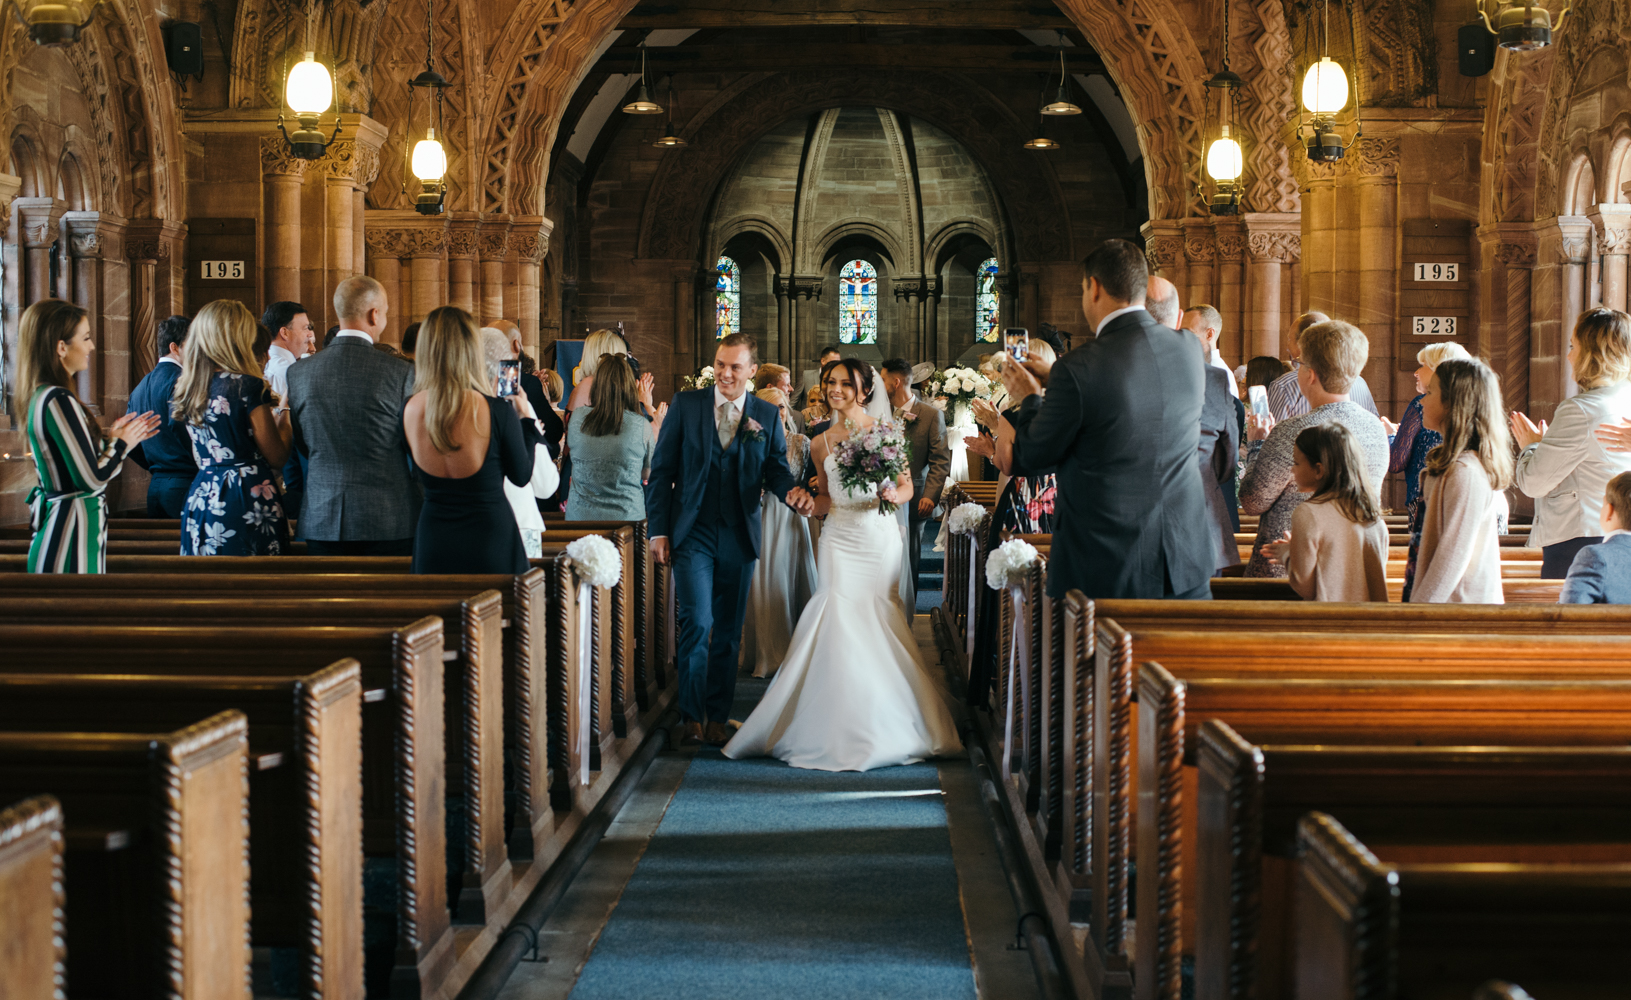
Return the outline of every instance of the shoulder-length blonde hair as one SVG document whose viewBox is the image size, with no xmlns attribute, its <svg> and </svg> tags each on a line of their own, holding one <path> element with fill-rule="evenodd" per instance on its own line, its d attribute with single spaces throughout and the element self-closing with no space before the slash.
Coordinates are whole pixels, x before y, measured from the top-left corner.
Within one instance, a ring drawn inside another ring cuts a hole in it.
<svg viewBox="0 0 1631 1000">
<path fill-rule="evenodd" d="M 44 384 L 72 391 L 68 374 L 57 352 L 57 344 L 72 341 L 80 324 L 88 315 L 85 309 L 60 299 L 49 298 L 37 301 L 26 309 L 20 321 L 16 384 L 19 411 L 27 408 L 36 390 Z"/>
<path fill-rule="evenodd" d="M 260 326 L 248 307 L 236 300 L 222 299 L 206 304 L 193 320 L 183 349 L 182 374 L 176 385 L 172 399 L 172 417 L 188 424 L 201 426 L 209 402 L 210 386 L 217 371 L 263 380 L 262 373 L 254 358 L 254 345 Z"/>
<path fill-rule="evenodd" d="M 1471 358 L 1443 360 L 1434 370 L 1432 378 L 1437 382 L 1442 410 L 1442 443 L 1428 452 L 1422 474 L 1423 484 L 1428 476 L 1441 477 L 1464 451 L 1474 451 L 1487 475 L 1492 489 L 1499 491 L 1507 488 L 1513 479 L 1514 461 L 1499 382 L 1492 370 L 1480 361 Z"/>
<path fill-rule="evenodd" d="M 1590 390 L 1631 380 L 1631 317 L 1624 312 L 1604 307 L 1584 311 L 1579 317 L 1573 332 L 1574 342 L 1580 346 L 1580 361 L 1574 372 L 1575 380 L 1582 390 Z"/>
<path fill-rule="evenodd" d="M 425 393 L 424 426 L 434 448 L 441 453 L 456 452 L 462 447 L 454 441 L 455 426 L 471 404 L 469 391 L 491 396 L 490 385 L 485 376 L 486 366 L 477 326 L 470 314 L 455 306 L 443 306 L 432 311 L 422 323 L 416 348 L 414 393 Z"/>
<path fill-rule="evenodd" d="M 606 355 L 628 354 L 629 349 L 626 340 L 612 329 L 602 329 L 591 332 L 585 341 L 579 371 L 580 378 L 593 376 Z"/>
</svg>

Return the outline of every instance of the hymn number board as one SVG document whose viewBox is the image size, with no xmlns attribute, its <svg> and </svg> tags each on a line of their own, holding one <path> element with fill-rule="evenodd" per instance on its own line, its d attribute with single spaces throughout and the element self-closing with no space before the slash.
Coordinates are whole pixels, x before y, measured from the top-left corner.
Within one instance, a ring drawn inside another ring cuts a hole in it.
<svg viewBox="0 0 1631 1000">
<path fill-rule="evenodd" d="M 220 219 L 190 219 L 188 229 L 188 256 L 186 280 L 187 312 L 195 314 L 201 306 L 218 299 L 233 299 L 243 302 L 257 317 L 260 311 L 258 303 L 255 223 L 253 219 Z"/>
<path fill-rule="evenodd" d="M 1471 319 L 1471 224 L 1468 220 L 1420 219 L 1403 221 L 1399 282 L 1396 358 L 1401 371 L 1417 368 L 1416 353 L 1429 342 L 1456 341 L 1471 351 L 1475 342 Z"/>
</svg>

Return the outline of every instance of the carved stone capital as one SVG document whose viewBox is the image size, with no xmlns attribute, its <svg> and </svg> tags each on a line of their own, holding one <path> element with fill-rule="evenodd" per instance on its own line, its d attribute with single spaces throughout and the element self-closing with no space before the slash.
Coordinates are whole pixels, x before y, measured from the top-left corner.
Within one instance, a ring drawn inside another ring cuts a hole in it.
<svg viewBox="0 0 1631 1000">
<path fill-rule="evenodd" d="M 1217 248 L 1215 239 L 1209 236 L 1190 236 L 1185 240 L 1184 249 L 1186 259 L 1193 264 L 1209 264 L 1213 262 L 1217 253 Z"/>
<path fill-rule="evenodd" d="M 1595 207 L 1589 217 L 1594 228 L 1600 254 L 1624 255 L 1631 251 L 1631 204 L 1603 204 Z"/>
<path fill-rule="evenodd" d="M 1495 253 L 1495 259 L 1503 265 L 1509 268 L 1534 268 L 1536 261 L 1536 253 L 1534 245 L 1523 243 L 1501 243 Z"/>
<path fill-rule="evenodd" d="M 1217 255 L 1219 260 L 1226 263 L 1237 263 L 1242 261 L 1246 252 L 1246 239 L 1243 235 L 1228 234 L 1218 236 L 1216 242 Z"/>
<path fill-rule="evenodd" d="M 20 190 L 23 178 L 8 174 L 0 174 L 0 218 L 9 218 L 10 205 Z"/>
<path fill-rule="evenodd" d="M 1183 238 L 1175 236 L 1155 236 L 1146 241 L 1146 256 L 1149 267 L 1152 272 L 1171 268 L 1182 259 L 1184 247 Z"/>
<path fill-rule="evenodd" d="M 1281 232 L 1260 232 L 1249 235 L 1247 249 L 1253 261 L 1266 262 L 1291 263 L 1300 260 L 1300 235 L 1295 233 Z"/>
<path fill-rule="evenodd" d="M 1397 177 L 1400 160 L 1400 141 L 1396 138 L 1364 138 L 1354 143 L 1345 156 L 1350 160 L 1352 169 L 1359 175 L 1374 177 Z"/>
<path fill-rule="evenodd" d="M 297 177 L 302 176 L 313 162 L 294 156 L 290 151 L 288 144 L 281 135 L 263 135 L 260 139 L 260 155 L 263 175 L 272 176 L 280 175 Z"/>
<path fill-rule="evenodd" d="M 435 228 L 396 228 L 392 229 L 372 228 L 365 230 L 365 241 L 373 256 L 391 258 L 439 258 L 447 251 L 449 240 L 446 228 L 439 226 Z"/>
<path fill-rule="evenodd" d="M 448 224 L 447 251 L 449 258 L 463 260 L 472 259 L 476 256 L 478 237 L 478 224 L 473 220 L 456 220 Z"/>
<path fill-rule="evenodd" d="M 78 259 L 91 259 L 119 256 L 120 247 L 114 238 L 114 232 L 98 212 L 69 212 L 64 214 L 64 221 L 69 233 L 71 255 Z"/>
<path fill-rule="evenodd" d="M 353 139 L 342 138 L 336 140 L 330 145 L 322 158 L 311 162 L 314 169 L 321 171 L 324 176 L 332 179 L 350 181 L 359 186 L 366 187 L 376 178 L 379 170 L 378 149 Z"/>
<path fill-rule="evenodd" d="M 13 203 L 17 208 L 21 241 L 26 248 L 41 249 L 51 247 L 59 237 L 59 222 L 67 210 L 66 203 L 54 198 L 29 197 L 13 199 Z"/>
<path fill-rule="evenodd" d="M 807 300 L 820 298 L 825 279 L 819 276 L 792 276 L 786 283 L 788 295 L 801 297 Z"/>
<path fill-rule="evenodd" d="M 892 289 L 894 296 L 897 300 L 915 300 L 920 301 L 929 295 L 929 283 L 921 276 L 903 276 L 892 279 Z"/>
<path fill-rule="evenodd" d="M 520 260 L 533 264 L 538 264 L 549 254 L 550 240 L 554 225 L 550 220 L 541 216 L 515 216 L 511 239 L 512 243 L 511 248 Z"/>
</svg>

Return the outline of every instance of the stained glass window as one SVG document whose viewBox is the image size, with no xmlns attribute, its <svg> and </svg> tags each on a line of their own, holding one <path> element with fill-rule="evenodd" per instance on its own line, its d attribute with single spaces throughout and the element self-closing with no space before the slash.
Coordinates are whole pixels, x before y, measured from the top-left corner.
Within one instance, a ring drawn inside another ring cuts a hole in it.
<svg viewBox="0 0 1631 1000">
<path fill-rule="evenodd" d="M 716 338 L 720 339 L 740 331 L 740 298 L 741 286 L 739 265 L 729 257 L 721 256 L 716 263 L 717 276 L 716 289 Z"/>
<path fill-rule="evenodd" d="M 876 269 L 865 260 L 852 260 L 841 269 L 839 286 L 839 339 L 844 344 L 876 344 L 878 328 L 878 281 Z"/>
<path fill-rule="evenodd" d="M 999 267 L 997 258 L 989 258 L 980 264 L 977 273 L 976 322 L 976 340 L 983 342 L 997 342 L 1000 338 L 1000 298 L 997 286 Z"/>
</svg>

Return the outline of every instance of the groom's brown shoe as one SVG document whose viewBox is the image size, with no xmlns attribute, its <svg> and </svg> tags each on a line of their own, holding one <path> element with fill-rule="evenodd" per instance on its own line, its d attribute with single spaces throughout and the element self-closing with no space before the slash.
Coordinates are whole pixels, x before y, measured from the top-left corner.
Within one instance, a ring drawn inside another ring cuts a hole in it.
<svg viewBox="0 0 1631 1000">
<path fill-rule="evenodd" d="M 699 722 L 691 721 L 684 723 L 682 736 L 680 742 L 681 747 L 704 745 L 704 736 L 703 725 Z"/>
<path fill-rule="evenodd" d="M 727 724 L 709 721 L 706 726 L 705 742 L 710 745 L 722 747 L 729 742 L 733 734 Z"/>
</svg>

